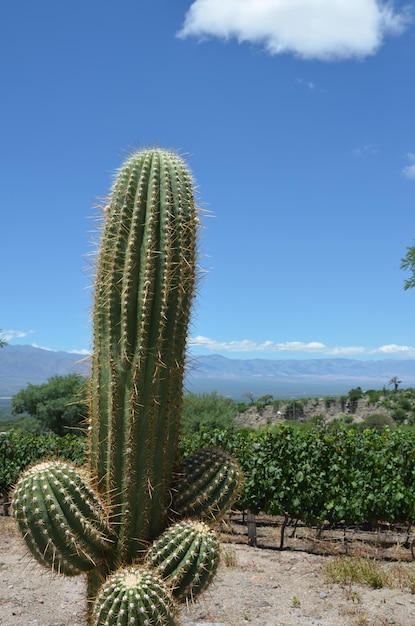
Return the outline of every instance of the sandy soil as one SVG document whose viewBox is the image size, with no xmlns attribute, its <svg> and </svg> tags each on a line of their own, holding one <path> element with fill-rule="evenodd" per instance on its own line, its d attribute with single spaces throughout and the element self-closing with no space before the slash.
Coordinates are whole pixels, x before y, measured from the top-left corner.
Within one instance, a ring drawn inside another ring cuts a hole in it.
<svg viewBox="0 0 415 626">
<path fill-rule="evenodd" d="M 401 537 L 386 533 L 381 539 L 362 541 L 362 537 L 355 534 L 345 542 L 341 535 L 316 540 L 314 531 L 297 530 L 295 536 L 287 539 L 284 551 L 275 549 L 279 542 L 279 529 L 268 526 L 259 527 L 259 548 L 248 547 L 244 526 L 236 524 L 225 529 L 233 533 L 222 534 L 222 562 L 214 583 L 195 604 L 181 608 L 178 621 L 183 626 L 337 626 L 413 626 L 415 622 L 415 597 L 404 580 L 401 585 L 374 589 L 364 585 L 326 583 L 326 565 L 344 553 L 382 558 L 382 568 L 402 568 L 415 578 L 415 564 L 412 560 L 411 551 L 402 547 Z M 82 578 L 70 579 L 54 575 L 40 567 L 28 556 L 10 518 L 0 518 L 0 626 L 85 626 L 84 613 L 84 582 Z"/>
</svg>

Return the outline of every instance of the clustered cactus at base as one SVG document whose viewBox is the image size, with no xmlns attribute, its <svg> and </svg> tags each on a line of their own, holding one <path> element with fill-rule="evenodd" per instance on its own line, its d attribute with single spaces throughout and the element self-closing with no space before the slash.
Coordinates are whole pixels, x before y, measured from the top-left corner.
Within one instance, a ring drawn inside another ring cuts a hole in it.
<svg viewBox="0 0 415 626">
<path fill-rule="evenodd" d="M 93 346 L 89 415 L 89 466 L 87 472 L 77 470 L 65 463 L 50 461 L 32 467 L 19 478 L 12 500 L 14 514 L 29 549 L 38 561 L 58 573 L 72 576 L 86 571 L 88 582 L 88 621 L 91 626 L 175 625 L 175 602 L 191 600 L 202 592 L 211 581 L 219 563 L 219 544 L 208 524 L 222 516 L 235 499 L 242 476 L 237 463 L 223 451 L 210 449 L 198 451 L 183 462 L 178 457 L 187 335 L 197 273 L 196 257 L 199 219 L 194 200 L 193 180 L 183 160 L 176 153 L 150 148 L 133 154 L 119 170 L 106 207 L 100 249 L 97 258 L 93 314 Z"/>
</svg>

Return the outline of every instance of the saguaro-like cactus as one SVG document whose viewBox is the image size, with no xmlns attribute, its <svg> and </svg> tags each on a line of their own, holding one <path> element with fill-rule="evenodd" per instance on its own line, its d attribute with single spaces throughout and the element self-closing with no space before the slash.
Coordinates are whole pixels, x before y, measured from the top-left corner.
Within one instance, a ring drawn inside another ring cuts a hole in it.
<svg viewBox="0 0 415 626">
<path fill-rule="evenodd" d="M 110 500 L 111 517 L 117 536 L 117 552 L 124 562 L 137 558 L 147 542 L 157 537 L 166 524 L 170 495 L 171 479 L 176 458 L 182 408 L 182 384 L 190 308 L 195 288 L 197 215 L 192 190 L 192 180 L 181 160 L 174 154 L 150 150 L 135 155 L 124 164 L 115 183 L 106 212 L 106 219 L 97 269 L 95 301 L 93 313 L 94 331 L 94 346 L 91 391 L 91 468 L 100 492 Z"/>
<path fill-rule="evenodd" d="M 188 598 L 201 592 L 216 571 L 219 556 L 218 545 L 204 523 L 187 521 L 180 525 L 180 517 L 214 520 L 231 504 L 240 481 L 238 465 L 224 452 L 207 450 L 180 464 L 178 456 L 186 343 L 191 306 L 195 290 L 198 213 L 195 207 L 192 178 L 181 158 L 174 153 L 150 148 L 132 155 L 120 169 L 105 210 L 101 245 L 97 260 L 93 314 L 94 344 L 90 393 L 90 446 L 89 477 L 85 478 L 73 469 L 50 462 L 30 468 L 17 483 L 13 500 L 14 511 L 29 548 L 40 562 L 70 576 L 85 570 L 88 574 L 89 622 L 96 625 L 138 624 L 173 624 L 171 597 Z M 172 521 L 177 524 L 166 531 Z"/>
</svg>

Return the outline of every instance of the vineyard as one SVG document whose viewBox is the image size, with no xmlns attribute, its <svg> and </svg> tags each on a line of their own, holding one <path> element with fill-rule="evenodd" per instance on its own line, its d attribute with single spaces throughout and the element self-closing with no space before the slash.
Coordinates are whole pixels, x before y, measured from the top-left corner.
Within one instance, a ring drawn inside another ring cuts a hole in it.
<svg viewBox="0 0 415 626">
<path fill-rule="evenodd" d="M 201 447 L 220 447 L 232 453 L 239 461 L 244 472 L 243 488 L 235 506 L 237 510 L 283 517 L 287 521 L 299 520 L 308 525 L 335 527 L 340 524 L 376 526 L 379 522 L 410 527 L 415 521 L 415 433 L 399 429 L 392 431 L 386 428 L 380 433 L 374 430 L 359 431 L 340 427 L 334 430 L 316 428 L 306 431 L 296 430 L 285 423 L 275 428 L 255 431 L 241 430 L 233 432 L 216 430 L 185 436 L 181 439 L 182 455 L 186 455 Z M 26 466 L 44 458 L 56 458 L 67 459 L 79 466 L 85 461 L 86 443 L 83 438 L 71 435 L 60 437 L 53 435 L 26 435 L 11 431 L 0 435 L 0 494 L 6 495 Z"/>
</svg>

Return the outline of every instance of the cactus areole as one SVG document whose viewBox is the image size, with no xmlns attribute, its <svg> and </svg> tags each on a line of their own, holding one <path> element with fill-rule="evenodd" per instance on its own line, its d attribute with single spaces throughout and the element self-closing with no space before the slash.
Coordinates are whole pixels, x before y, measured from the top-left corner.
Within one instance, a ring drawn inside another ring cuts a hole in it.
<svg viewBox="0 0 415 626">
<path fill-rule="evenodd" d="M 145 150 L 130 157 L 119 172 L 106 208 L 100 252 L 98 257 L 93 315 L 94 341 L 91 388 L 90 451 L 91 469 L 101 495 L 110 502 L 110 518 L 118 539 L 117 553 L 124 563 L 132 561 L 165 527 L 170 498 L 170 483 L 177 452 L 182 406 L 182 388 L 189 317 L 195 286 L 196 240 L 198 216 L 194 200 L 192 178 L 181 159 L 176 154 L 159 150 Z"/>
</svg>

